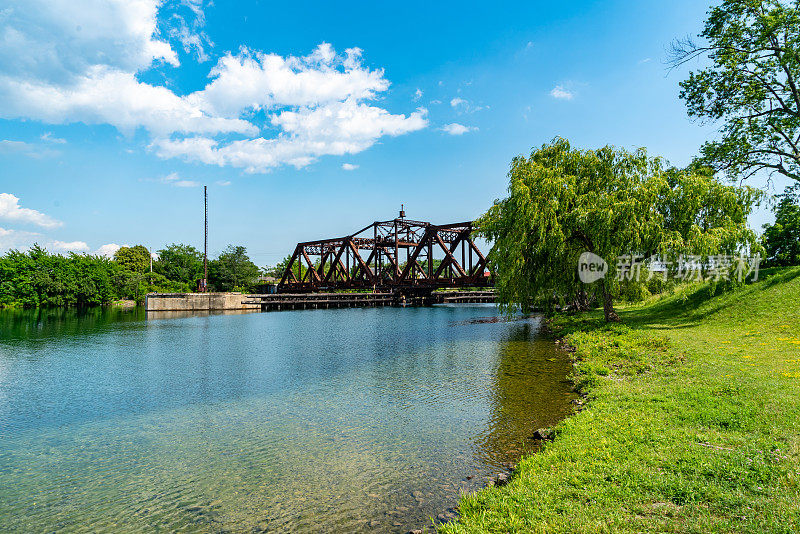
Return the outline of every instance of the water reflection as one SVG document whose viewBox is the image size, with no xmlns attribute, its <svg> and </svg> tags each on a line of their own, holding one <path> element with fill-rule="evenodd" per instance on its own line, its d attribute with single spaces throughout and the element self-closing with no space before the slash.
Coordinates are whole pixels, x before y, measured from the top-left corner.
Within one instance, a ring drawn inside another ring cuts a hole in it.
<svg viewBox="0 0 800 534">
<path fill-rule="evenodd" d="M 552 342 L 537 336 L 538 318 L 534 324 L 527 322 L 511 329 L 508 338 L 497 344 L 497 364 L 491 395 L 491 414 L 484 431 L 476 437 L 477 454 L 486 464 L 500 467 L 508 463 L 516 463 L 521 453 L 531 452 L 539 444 L 531 438 L 536 429 L 553 426 L 571 413 L 571 400 L 576 398 L 566 377 L 570 370 L 569 362 L 555 348 Z"/>
<path fill-rule="evenodd" d="M 446 306 L 432 308 L 315 310 L 243 315 L 198 315 L 177 319 L 153 319 L 138 312 L 77 314 L 35 314 L 0 312 L 0 519 L 4 529 L 18 532 L 55 530 L 124 532 L 161 530 L 212 531 L 400 531 L 418 527 L 457 502 L 459 492 L 477 489 L 483 477 L 531 446 L 529 438 L 535 428 L 552 425 L 568 408 L 567 361 L 547 342 L 537 338 L 537 319 L 496 323 L 494 307 Z"/>
</svg>

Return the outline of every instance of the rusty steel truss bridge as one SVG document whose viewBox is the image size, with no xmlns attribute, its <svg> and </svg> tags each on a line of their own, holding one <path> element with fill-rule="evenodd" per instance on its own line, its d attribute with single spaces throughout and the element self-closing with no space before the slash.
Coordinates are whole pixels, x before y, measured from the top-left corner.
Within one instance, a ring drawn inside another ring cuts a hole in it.
<svg viewBox="0 0 800 534">
<path fill-rule="evenodd" d="M 474 243 L 472 236 L 474 230 L 472 222 L 467 222 L 439 225 L 407 219 L 401 209 L 400 217 L 389 221 L 375 222 L 350 235 L 343 237 L 298 243 L 284 271 L 278 287 L 278 293 L 313 293 L 335 290 L 367 290 L 389 292 L 406 295 L 419 295 L 443 288 L 490 287 L 492 283 L 485 256 Z"/>
</svg>

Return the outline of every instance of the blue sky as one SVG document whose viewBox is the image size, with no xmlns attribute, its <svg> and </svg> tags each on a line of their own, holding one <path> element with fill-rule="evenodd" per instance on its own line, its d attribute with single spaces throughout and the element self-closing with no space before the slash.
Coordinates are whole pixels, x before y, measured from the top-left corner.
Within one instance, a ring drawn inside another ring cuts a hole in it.
<svg viewBox="0 0 800 534">
<path fill-rule="evenodd" d="M 586 149 L 611 144 L 629 148 L 643 147 L 679 166 L 687 163 L 716 127 L 690 122 L 677 93 L 687 70 L 668 73 L 664 64 L 665 48 L 673 38 L 699 33 L 708 4 L 691 0 L 668 2 L 605 1 L 490 3 L 441 2 L 361 3 L 234 1 L 0 0 L 0 251 L 37 242 L 55 251 L 111 252 L 117 245 L 142 243 L 155 250 L 176 241 L 202 246 L 202 184 L 210 188 L 210 253 L 216 254 L 230 243 L 245 244 L 257 265 L 275 264 L 299 241 L 347 234 L 375 220 L 392 219 L 403 202 L 409 217 L 441 223 L 474 219 L 505 193 L 509 160 L 559 135 Z M 763 209 L 750 222 L 758 228 L 771 217 Z"/>
</svg>

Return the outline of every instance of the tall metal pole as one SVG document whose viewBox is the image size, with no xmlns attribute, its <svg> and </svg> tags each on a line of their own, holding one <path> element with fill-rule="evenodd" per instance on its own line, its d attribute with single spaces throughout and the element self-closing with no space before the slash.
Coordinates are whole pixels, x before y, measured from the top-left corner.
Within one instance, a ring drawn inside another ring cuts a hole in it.
<svg viewBox="0 0 800 534">
<path fill-rule="evenodd" d="M 205 216 L 204 235 L 204 284 L 203 291 L 207 292 L 208 269 L 207 260 L 208 236 L 208 205 L 207 190 L 207 186 L 204 186 L 204 212 Z"/>
</svg>

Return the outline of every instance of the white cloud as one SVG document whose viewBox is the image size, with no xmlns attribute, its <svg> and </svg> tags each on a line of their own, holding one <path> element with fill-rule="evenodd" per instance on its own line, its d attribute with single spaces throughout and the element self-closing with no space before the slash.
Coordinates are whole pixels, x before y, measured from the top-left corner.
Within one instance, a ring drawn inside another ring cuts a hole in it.
<svg viewBox="0 0 800 534">
<path fill-rule="evenodd" d="M 420 100 L 421 99 L 423 95 L 423 91 L 421 89 L 417 88 L 414 94 L 413 100 L 416 102 Z"/>
<path fill-rule="evenodd" d="M 450 100 L 450 105 L 460 113 L 473 113 L 485 109 L 481 106 L 477 106 L 472 104 L 467 100 L 460 97 L 456 97 Z"/>
<path fill-rule="evenodd" d="M 247 121 L 208 115 L 186 97 L 180 97 L 165 87 L 149 85 L 138 81 L 134 72 L 124 72 L 99 65 L 94 66 L 68 86 L 46 84 L 36 80 L 22 80 L 0 75 L 0 110 L 0 116 L 11 119 L 18 118 L 30 118 L 53 124 L 80 122 L 92 124 L 111 124 L 124 133 L 131 134 L 139 127 L 145 127 L 155 135 L 167 135 L 173 132 L 208 134 L 231 132 L 255 135 L 259 129 Z"/>
<path fill-rule="evenodd" d="M 573 92 L 567 89 L 562 85 L 557 85 L 551 90 L 550 95 L 557 99 L 568 100 L 572 100 L 574 96 Z"/>
<path fill-rule="evenodd" d="M 56 240 L 46 243 L 45 248 L 53 252 L 59 253 L 62 252 L 88 252 L 90 248 L 87 243 L 80 241 L 65 242 Z"/>
<path fill-rule="evenodd" d="M 172 2 L 164 6 L 165 10 L 173 12 L 168 19 L 171 24 L 166 31 L 171 40 L 178 41 L 186 54 L 192 54 L 200 62 L 208 61 L 209 56 L 206 50 L 212 48 L 214 44 L 202 29 L 205 23 L 205 14 L 203 10 L 202 0 L 183 0 L 179 3 Z"/>
<path fill-rule="evenodd" d="M 649 57 L 646 58 L 644 58 L 638 61 L 637 64 L 641 65 L 649 62 L 653 59 Z"/>
<path fill-rule="evenodd" d="M 168 43 L 155 37 L 158 9 L 163 0 L 28 0 L 15 3 L 14 9 L 5 10 L 0 31 L 0 75 L 25 80 L 36 80 L 43 84 L 66 85 L 95 66 L 101 64 L 115 70 L 135 72 L 150 66 L 154 61 L 162 61 L 178 66 L 178 58 Z"/>
<path fill-rule="evenodd" d="M 58 155 L 59 151 L 55 150 L 35 144 L 13 140 L 0 140 L 0 154 L 19 154 L 28 157 L 35 158 L 39 158 Z"/>
<path fill-rule="evenodd" d="M 159 180 L 160 182 L 178 187 L 188 188 L 193 187 L 199 187 L 201 184 L 197 181 L 181 178 L 177 173 L 173 172 Z"/>
<path fill-rule="evenodd" d="M 257 133 L 257 128 L 243 120 L 232 120 L 210 116 L 167 88 L 139 82 L 135 76 L 160 61 L 179 66 L 177 55 L 168 43 L 157 38 L 157 16 L 162 0 L 31 0 L 18 4 L 0 23 L 0 117 L 10 119 L 25 118 L 56 124 L 78 122 L 93 124 L 111 124 L 127 134 L 141 126 L 161 136 L 175 131 L 206 134 L 224 132 Z"/>
<path fill-rule="evenodd" d="M 232 183 L 231 181 L 225 180 L 218 180 L 220 181 L 216 181 L 215 184 L 222 187 L 226 187 L 231 185 Z"/>
<path fill-rule="evenodd" d="M 51 217 L 33 209 L 24 208 L 19 205 L 19 198 L 12 194 L 8 193 L 0 193 L 0 220 L 32 224 L 48 229 L 63 226 L 62 222 L 56 220 Z"/>
<path fill-rule="evenodd" d="M 444 126 L 439 129 L 450 135 L 462 135 L 471 131 L 476 131 L 479 129 L 477 127 L 473 127 L 467 126 L 457 123 L 452 123 Z"/>
<path fill-rule="evenodd" d="M 342 169 L 347 171 L 351 171 L 355 170 L 359 168 L 359 165 L 355 164 L 347 163 L 343 163 L 341 167 L 342 167 Z"/>
<path fill-rule="evenodd" d="M 349 48 L 339 55 L 330 44 L 322 42 L 307 56 L 281 56 L 243 48 L 225 55 L 211 68 L 206 87 L 182 96 L 165 86 L 140 81 L 139 75 L 158 65 L 180 66 L 177 53 L 163 36 L 176 41 L 176 46 L 204 61 L 210 42 L 201 31 L 204 18 L 202 0 L 183 0 L 179 3 L 159 0 L 32 0 L 0 17 L 0 119 L 34 119 L 51 124 L 75 123 L 110 124 L 128 136 L 142 127 L 150 133 L 152 145 L 160 157 L 181 157 L 218 165 L 233 165 L 255 173 L 286 164 L 304 166 L 324 155 L 352 154 L 370 147 L 381 137 L 400 135 L 428 126 L 422 109 L 403 116 L 363 102 L 377 99 L 390 85 L 382 70 L 363 66 L 359 48 Z M 229 138 L 227 134 L 239 134 L 246 139 Z M 261 130 L 279 131 L 265 136 Z M 175 185 L 191 186 L 190 180 Z"/>
<path fill-rule="evenodd" d="M 121 247 L 121 246 L 115 243 L 111 243 L 100 246 L 94 253 L 94 255 L 104 256 L 110 259 L 112 259 L 114 255 Z"/>
<path fill-rule="evenodd" d="M 41 235 L 37 233 L 4 228 L 0 227 L 0 251 L 3 251 L 22 247 L 26 247 L 37 237 Z"/>
<path fill-rule="evenodd" d="M 235 56 L 230 54 L 221 58 L 209 75 L 215 79 L 202 90 L 188 96 L 188 100 L 206 112 L 226 117 L 238 117 L 245 109 L 266 110 L 287 106 L 313 106 L 341 101 L 353 98 L 357 100 L 372 99 L 377 93 L 388 90 L 389 82 L 385 79 L 383 70 L 371 70 L 361 66 L 360 49 L 347 49 L 344 56 L 338 56 L 329 43 L 322 43 L 307 57 L 289 56 L 285 58 L 274 54 L 264 54 L 245 49 Z"/>
<path fill-rule="evenodd" d="M 427 127 L 426 111 L 423 107 L 408 115 L 393 115 L 383 109 L 359 103 L 352 99 L 343 102 L 338 102 L 313 108 L 301 108 L 296 111 L 284 111 L 271 117 L 272 124 L 281 127 L 283 133 L 276 137 L 268 139 L 263 137 L 220 144 L 212 138 L 194 137 L 177 140 L 159 139 L 153 145 L 160 157 L 182 157 L 188 160 L 223 166 L 227 165 L 244 168 L 246 172 L 263 172 L 281 165 L 306 166 L 321 156 L 355 154 L 372 146 L 381 136 L 397 136 Z"/>
<path fill-rule="evenodd" d="M 53 136 L 52 132 L 46 132 L 39 137 L 43 141 L 56 144 L 65 144 L 66 140 L 62 138 L 57 138 Z"/>
</svg>

